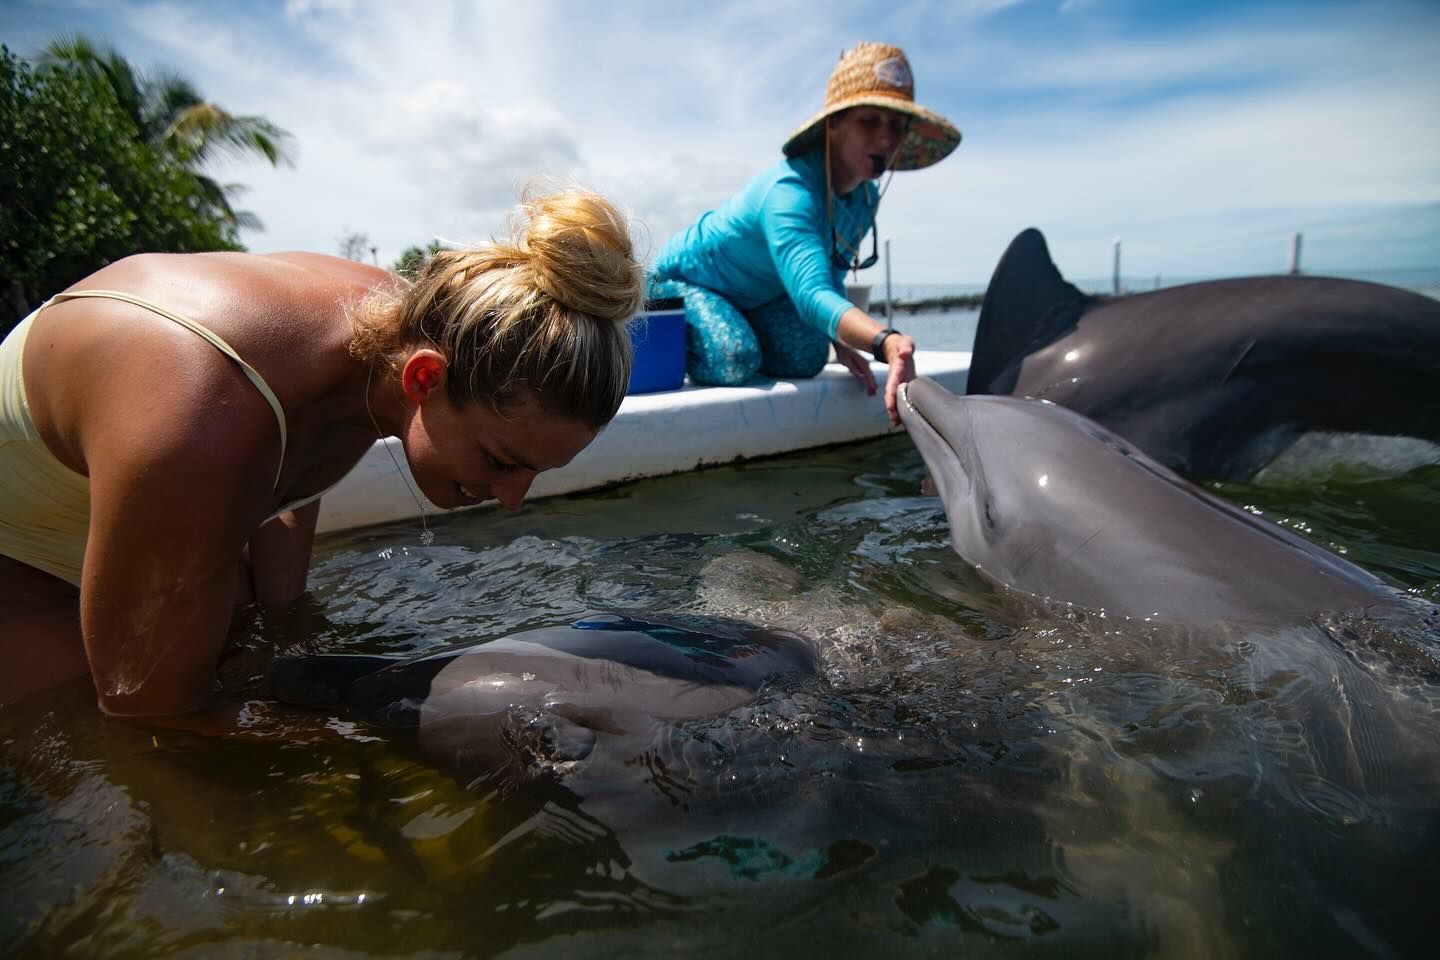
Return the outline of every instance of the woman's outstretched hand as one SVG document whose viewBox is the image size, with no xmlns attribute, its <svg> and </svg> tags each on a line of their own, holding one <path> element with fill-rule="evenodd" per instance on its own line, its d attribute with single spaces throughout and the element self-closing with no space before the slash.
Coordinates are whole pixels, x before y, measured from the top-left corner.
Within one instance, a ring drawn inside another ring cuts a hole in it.
<svg viewBox="0 0 1440 960">
<path fill-rule="evenodd" d="M 901 385 L 914 379 L 916 375 L 914 363 L 915 344 L 912 338 L 904 334 L 897 333 L 886 338 L 883 347 L 889 368 L 885 391 L 885 405 L 893 426 L 900 426 L 901 422 L 898 411 L 898 390 Z"/>
</svg>

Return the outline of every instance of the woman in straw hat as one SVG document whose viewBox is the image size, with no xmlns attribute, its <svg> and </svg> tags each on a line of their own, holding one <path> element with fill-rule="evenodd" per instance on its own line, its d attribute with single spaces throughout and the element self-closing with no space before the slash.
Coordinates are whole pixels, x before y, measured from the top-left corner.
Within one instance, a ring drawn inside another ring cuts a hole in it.
<svg viewBox="0 0 1440 960">
<path fill-rule="evenodd" d="M 863 253 L 863 239 L 873 228 L 882 191 L 875 182 L 887 171 L 919 169 L 940 161 L 958 145 L 961 133 L 947 120 L 915 103 L 909 62 L 899 47 L 864 41 L 842 55 L 829 80 L 823 109 L 785 141 L 784 159 L 664 245 L 655 264 L 654 295 L 684 295 L 689 326 L 687 369 L 693 382 L 734 386 L 759 372 L 778 377 L 812 377 L 824 367 L 832 341 L 838 357 L 873 395 L 876 383 L 861 350 L 889 366 L 884 402 L 892 422 L 898 425 L 897 392 L 900 384 L 914 378 L 913 339 L 881 324 L 844 298 L 844 273 L 865 268 L 877 260 L 878 239 Z"/>
</svg>

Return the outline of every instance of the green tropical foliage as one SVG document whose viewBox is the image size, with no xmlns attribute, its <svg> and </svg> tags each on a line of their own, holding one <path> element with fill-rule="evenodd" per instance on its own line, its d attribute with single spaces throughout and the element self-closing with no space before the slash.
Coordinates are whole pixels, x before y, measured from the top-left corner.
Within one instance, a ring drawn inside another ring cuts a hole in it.
<svg viewBox="0 0 1440 960">
<path fill-rule="evenodd" d="M 258 229 L 262 226 L 252 212 L 235 210 L 231 201 L 243 188 L 233 184 L 221 185 L 204 172 L 205 163 L 222 156 L 266 159 L 272 166 L 293 165 L 291 135 L 260 116 L 235 116 L 213 102 L 205 100 L 188 80 L 166 70 L 143 76 L 117 51 L 78 34 L 51 40 L 39 62 L 43 69 L 73 70 L 102 80 L 110 87 L 119 106 L 129 115 L 146 143 L 173 156 L 197 177 L 205 198 L 219 216 L 235 226 Z"/>
<path fill-rule="evenodd" d="M 47 297 L 110 262 L 140 251 L 182 252 L 243 249 L 237 236 L 245 218 L 219 202 L 234 194 L 196 171 L 205 151 L 221 149 L 226 137 L 189 120 L 165 106 L 147 106 L 145 101 L 167 102 L 161 88 L 135 80 L 135 71 L 119 56 L 98 57 L 87 67 L 59 60 L 37 69 L 0 44 L 0 336 Z M 262 142 L 277 130 L 260 122 L 249 129 L 260 129 Z"/>
<path fill-rule="evenodd" d="M 445 248 L 438 240 L 432 240 L 426 247 L 412 246 L 404 250 L 391 267 L 391 271 L 413 281 L 427 260 L 436 253 Z"/>
</svg>

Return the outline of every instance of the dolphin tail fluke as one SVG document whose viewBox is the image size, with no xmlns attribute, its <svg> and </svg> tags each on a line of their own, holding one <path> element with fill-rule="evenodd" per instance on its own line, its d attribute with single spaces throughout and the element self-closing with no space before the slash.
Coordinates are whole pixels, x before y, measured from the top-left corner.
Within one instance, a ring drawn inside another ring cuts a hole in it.
<svg viewBox="0 0 1440 960">
<path fill-rule="evenodd" d="M 281 701 L 300 706 L 322 707 L 337 706 L 345 702 L 351 689 L 357 681 L 382 669 L 395 665 L 399 661 L 392 657 L 351 655 L 280 657 L 273 661 L 269 670 L 269 684 L 272 695 Z"/>
<path fill-rule="evenodd" d="M 1053 263 L 1045 239 L 1038 229 L 1031 227 L 1018 234 L 1002 256 L 992 276 L 980 311 L 966 393 L 975 394 L 1011 394 L 1017 380 L 1021 363 L 1027 355 L 1072 331 L 1082 313 L 1096 300 L 1065 280 Z"/>
</svg>

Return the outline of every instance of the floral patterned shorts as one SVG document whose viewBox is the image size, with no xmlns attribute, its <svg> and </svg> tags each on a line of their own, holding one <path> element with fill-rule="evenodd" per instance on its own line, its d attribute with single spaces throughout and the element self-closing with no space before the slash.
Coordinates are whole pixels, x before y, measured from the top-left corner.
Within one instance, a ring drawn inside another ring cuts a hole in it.
<svg viewBox="0 0 1440 960">
<path fill-rule="evenodd" d="M 740 385 L 758 373 L 777 378 L 809 378 L 820 372 L 829 357 L 830 341 L 827 335 L 802 321 L 792 301 L 784 295 L 743 313 L 721 295 L 709 289 L 674 280 L 651 280 L 650 297 L 684 297 L 687 323 L 687 373 L 693 383 L 707 385 Z"/>
</svg>

